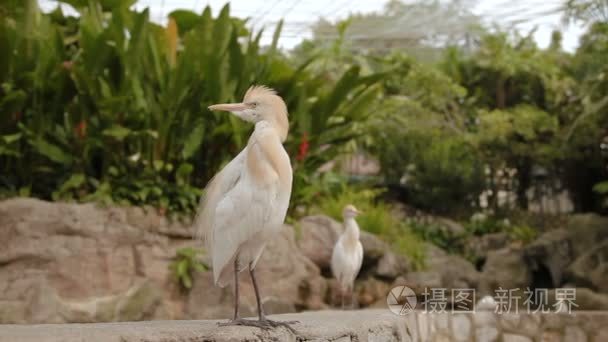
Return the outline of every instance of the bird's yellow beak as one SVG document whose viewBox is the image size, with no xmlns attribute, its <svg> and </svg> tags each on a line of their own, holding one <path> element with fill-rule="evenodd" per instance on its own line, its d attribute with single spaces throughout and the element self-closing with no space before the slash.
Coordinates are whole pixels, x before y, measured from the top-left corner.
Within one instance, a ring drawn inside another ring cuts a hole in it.
<svg viewBox="0 0 608 342">
<path fill-rule="evenodd" d="M 212 111 L 222 111 L 235 112 L 239 112 L 244 110 L 248 108 L 244 103 L 229 103 L 227 104 L 217 104 L 209 106 L 208 109 Z"/>
</svg>

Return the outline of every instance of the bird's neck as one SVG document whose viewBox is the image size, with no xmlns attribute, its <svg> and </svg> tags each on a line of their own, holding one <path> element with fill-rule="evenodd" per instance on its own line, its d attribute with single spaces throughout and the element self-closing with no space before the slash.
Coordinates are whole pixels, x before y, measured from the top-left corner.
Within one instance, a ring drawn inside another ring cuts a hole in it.
<svg viewBox="0 0 608 342">
<path fill-rule="evenodd" d="M 255 130 L 265 130 L 272 129 L 277 135 L 282 143 L 285 142 L 288 133 L 289 125 L 286 114 L 283 119 L 279 114 L 276 119 L 268 120 L 264 120 L 260 121 L 255 124 Z"/>
<path fill-rule="evenodd" d="M 288 134 L 289 126 L 288 118 L 286 110 L 279 110 L 271 119 L 265 120 L 276 132 L 279 137 L 281 142 L 285 142 Z"/>
<path fill-rule="evenodd" d="M 359 241 L 360 236 L 360 232 L 359 227 L 357 223 L 354 218 L 350 217 L 348 217 L 344 219 L 344 226 L 345 228 L 344 235 L 348 242 L 354 242 Z"/>
<path fill-rule="evenodd" d="M 263 120 L 256 123 L 254 127 L 254 134 L 252 134 L 251 138 L 257 137 L 258 138 L 261 136 L 266 136 L 270 135 L 275 136 L 279 139 L 281 143 L 284 141 L 280 131 L 274 123 L 268 120 Z"/>
<path fill-rule="evenodd" d="M 252 174 L 259 182 L 263 183 L 273 179 L 268 177 L 268 168 L 264 167 L 264 162 L 266 162 L 278 176 L 283 185 L 283 189 L 288 189 L 290 194 L 293 175 L 289 157 L 285 149 L 280 141 L 281 137 L 274 126 L 265 120 L 256 123 L 254 131 L 249 141 L 248 145 L 247 164 Z"/>
<path fill-rule="evenodd" d="M 273 124 L 280 138 L 281 142 L 285 142 L 286 139 L 288 134 L 289 128 L 289 124 L 286 113 L 285 115 L 279 115 Z"/>
</svg>

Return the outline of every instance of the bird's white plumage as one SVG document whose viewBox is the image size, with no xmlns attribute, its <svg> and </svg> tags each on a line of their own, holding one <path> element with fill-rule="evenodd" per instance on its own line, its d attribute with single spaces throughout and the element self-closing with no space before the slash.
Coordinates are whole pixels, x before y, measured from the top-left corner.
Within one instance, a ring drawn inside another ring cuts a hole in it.
<svg viewBox="0 0 608 342">
<path fill-rule="evenodd" d="M 339 238 L 334 247 L 331 260 L 331 267 L 333 275 L 338 281 L 343 290 L 352 289 L 355 280 L 360 270 L 363 259 L 363 248 L 359 238 L 359 228 L 354 218 L 345 218 L 345 231 Z"/>
<path fill-rule="evenodd" d="M 261 121 L 256 127 L 245 149 L 219 172 L 208 185 L 201 203 L 195 225 L 198 236 L 205 239 L 207 251 L 212 254 L 212 259 L 215 283 L 224 287 L 232 278 L 234 259 L 237 255 L 240 271 L 249 266 L 253 268 L 261 255 L 268 239 L 279 231 L 285 218 L 291 192 L 291 170 L 289 158 L 281 143 L 280 139 L 272 127 Z M 273 161 L 273 157 L 275 163 L 281 163 L 287 170 L 283 176 L 289 179 L 281 179 Z M 267 146 L 274 148 L 273 152 L 269 152 Z M 255 170 L 250 166 L 254 164 Z M 271 157 L 268 153 L 274 153 Z"/>
</svg>

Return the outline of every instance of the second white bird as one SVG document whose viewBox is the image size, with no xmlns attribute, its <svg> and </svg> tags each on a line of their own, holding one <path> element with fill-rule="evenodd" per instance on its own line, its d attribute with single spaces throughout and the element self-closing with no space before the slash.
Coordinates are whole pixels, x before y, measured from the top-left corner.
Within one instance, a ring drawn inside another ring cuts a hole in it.
<svg viewBox="0 0 608 342">
<path fill-rule="evenodd" d="M 331 264 L 332 273 L 337 280 L 340 286 L 342 308 L 344 308 L 344 298 L 347 293 L 350 295 L 351 307 L 353 304 L 353 295 L 354 281 L 360 270 L 363 259 L 363 248 L 359 239 L 360 235 L 360 230 L 355 218 L 360 212 L 352 205 L 348 205 L 343 209 L 344 227 L 344 231 L 336 242 L 332 255 Z"/>
</svg>

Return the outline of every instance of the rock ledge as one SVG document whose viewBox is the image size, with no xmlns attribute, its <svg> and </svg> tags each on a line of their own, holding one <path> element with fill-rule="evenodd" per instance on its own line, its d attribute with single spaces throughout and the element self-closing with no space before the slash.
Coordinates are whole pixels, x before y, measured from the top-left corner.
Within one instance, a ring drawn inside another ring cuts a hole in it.
<svg viewBox="0 0 608 342">
<path fill-rule="evenodd" d="M 237 342 L 241 341 L 254 342 L 258 341 L 297 342 L 388 342 L 493 341 L 516 342 L 551 341 L 576 342 L 582 341 L 597 342 L 608 342 L 608 311 L 578 311 L 572 314 L 562 313 L 526 313 L 496 314 L 491 311 L 478 311 L 474 313 L 426 313 L 418 311 L 402 316 L 395 315 L 384 309 L 349 311 L 315 311 L 270 316 L 278 320 L 299 320 L 299 324 L 293 325 L 299 335 L 292 334 L 284 328 L 268 331 L 247 327 L 219 327 L 216 320 L 189 320 L 107 323 L 20 325 L 0 325 L 0 342 L 83 342 Z"/>
<path fill-rule="evenodd" d="M 217 320 L 188 320 L 106 323 L 78 324 L 4 325 L 0 325 L 0 342 L 18 341 L 25 342 L 85 341 L 90 342 L 132 342 L 136 341 L 157 342 L 179 341 L 184 342 L 262 341 L 383 341 L 387 342 L 407 340 L 404 320 L 386 310 L 366 310 L 362 311 L 330 311 L 310 312 L 270 316 L 278 320 L 297 320 L 301 323 L 294 326 L 300 336 L 296 336 L 283 328 L 270 331 L 247 327 L 217 327 Z"/>
</svg>

